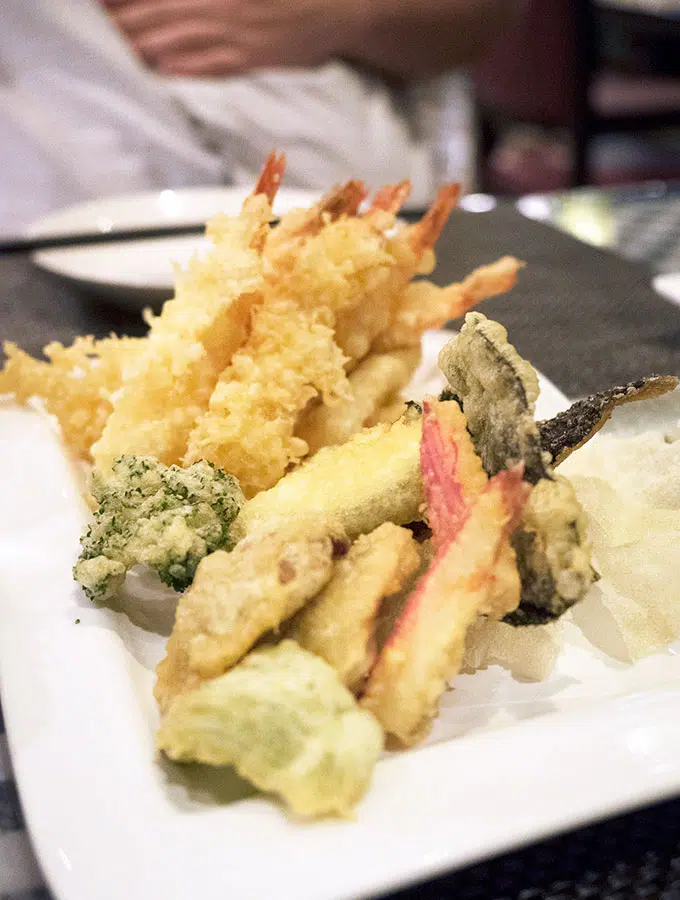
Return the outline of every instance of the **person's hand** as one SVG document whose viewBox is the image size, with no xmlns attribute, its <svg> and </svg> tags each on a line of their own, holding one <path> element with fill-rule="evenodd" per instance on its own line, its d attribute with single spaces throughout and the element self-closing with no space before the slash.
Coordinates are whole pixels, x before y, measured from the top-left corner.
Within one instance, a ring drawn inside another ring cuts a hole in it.
<svg viewBox="0 0 680 900">
<path fill-rule="evenodd" d="M 362 27 L 363 11 L 368 0 L 102 0 L 111 17 L 140 56 L 153 68 L 165 73 L 194 76 L 220 76 L 264 67 L 287 66 L 313 66 L 343 54 L 346 48 L 353 46 Z"/>
</svg>

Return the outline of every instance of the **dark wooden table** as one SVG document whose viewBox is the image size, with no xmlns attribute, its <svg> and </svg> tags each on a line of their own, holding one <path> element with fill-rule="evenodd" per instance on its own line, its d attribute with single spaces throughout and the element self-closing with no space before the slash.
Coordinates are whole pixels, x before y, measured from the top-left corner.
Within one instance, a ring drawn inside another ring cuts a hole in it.
<svg viewBox="0 0 680 900">
<path fill-rule="evenodd" d="M 646 264 L 623 259 L 610 252 L 586 246 L 569 235 L 523 217 L 509 203 L 484 214 L 456 212 L 441 239 L 436 280 L 442 283 L 462 277 L 473 267 L 510 252 L 527 261 L 518 286 L 511 294 L 484 304 L 485 313 L 504 322 L 516 347 L 565 392 L 574 397 L 653 372 L 680 374 L 680 308 L 661 299 L 651 288 L 652 271 Z M 680 899 L 680 800 L 670 802 L 536 845 L 403 892 L 399 900 L 433 900 L 440 897 L 509 900 L 582 900 L 605 896 L 615 899 L 660 897 L 669 900 Z M 87 296 L 35 269 L 27 258 L 0 258 L 0 335 L 36 354 L 48 340 L 70 341 L 76 334 L 143 333 L 140 316 Z M 0 786 L 0 832 L 21 829 L 21 814 L 10 781 Z M 41 889 L 12 896 L 12 900 L 49 900 L 48 891 Z"/>
</svg>

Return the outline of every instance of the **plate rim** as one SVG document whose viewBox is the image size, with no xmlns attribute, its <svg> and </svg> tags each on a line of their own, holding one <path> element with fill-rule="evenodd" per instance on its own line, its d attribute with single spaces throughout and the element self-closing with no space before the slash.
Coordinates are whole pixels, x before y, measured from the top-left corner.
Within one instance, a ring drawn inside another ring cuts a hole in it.
<svg viewBox="0 0 680 900">
<path fill-rule="evenodd" d="M 158 204 L 162 194 L 170 191 L 185 203 L 195 198 L 206 203 L 213 195 L 216 200 L 221 196 L 240 199 L 249 193 L 251 187 L 240 185 L 202 185 L 200 186 L 127 192 L 97 199 L 84 200 L 66 207 L 48 212 L 29 223 L 24 230 L 26 237 L 39 237 L 47 233 L 69 233 L 73 231 L 59 221 L 86 211 L 93 217 L 92 229 L 96 230 L 95 220 L 98 206 L 102 209 L 101 215 L 108 215 L 107 208 L 120 204 Z M 83 248 L 59 248 L 51 250 L 33 251 L 31 261 L 38 267 L 70 282 L 110 297 L 130 297 L 140 301 L 145 297 L 151 300 L 170 295 L 174 286 L 174 277 L 170 273 L 165 281 L 160 278 L 149 280 L 120 279 L 112 275 L 103 278 L 95 273 L 88 276 L 74 272 L 68 264 L 69 252 L 83 253 Z M 291 206 L 312 204 L 322 196 L 322 191 L 309 188 L 298 188 L 283 185 L 278 193 L 282 197 L 291 196 Z M 182 215 L 160 215 L 155 218 L 143 217 L 143 227 L 194 224 L 197 217 L 185 211 Z M 124 252 L 133 242 L 112 242 L 105 245 L 96 245 L 94 249 L 99 252 L 104 247 L 113 252 Z M 140 221 L 128 220 L 124 217 L 114 224 L 116 228 L 137 227 Z M 199 235 L 186 238 L 195 241 L 203 237 Z M 161 243 L 163 238 L 151 239 Z"/>
</svg>

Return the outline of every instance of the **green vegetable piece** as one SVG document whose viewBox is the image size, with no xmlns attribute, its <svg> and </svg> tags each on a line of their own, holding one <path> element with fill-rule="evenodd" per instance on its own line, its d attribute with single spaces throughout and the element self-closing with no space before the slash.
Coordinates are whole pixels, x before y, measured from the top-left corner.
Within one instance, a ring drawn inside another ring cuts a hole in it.
<svg viewBox="0 0 680 900">
<path fill-rule="evenodd" d="M 179 592 L 191 585 L 198 564 L 203 557 L 218 549 L 232 549 L 239 537 L 232 527 L 244 501 L 237 479 L 203 460 L 185 469 L 175 465 L 165 466 L 153 457 L 127 455 L 117 459 L 109 476 L 94 471 L 91 490 L 98 504 L 92 525 L 81 539 L 82 550 L 73 574 L 90 600 L 105 602 L 121 588 L 128 569 L 137 564 L 145 565 L 155 570 L 163 582 Z"/>
<path fill-rule="evenodd" d="M 166 715 L 157 738 L 158 747 L 174 760 L 199 762 L 218 766 L 233 765 L 238 773 L 262 790 L 279 794 L 299 816 L 347 815 L 367 788 L 384 740 L 380 725 L 371 713 L 360 708 L 350 691 L 342 685 L 336 672 L 323 660 L 288 639 L 278 645 L 254 651 L 229 672 L 177 697 Z"/>
</svg>

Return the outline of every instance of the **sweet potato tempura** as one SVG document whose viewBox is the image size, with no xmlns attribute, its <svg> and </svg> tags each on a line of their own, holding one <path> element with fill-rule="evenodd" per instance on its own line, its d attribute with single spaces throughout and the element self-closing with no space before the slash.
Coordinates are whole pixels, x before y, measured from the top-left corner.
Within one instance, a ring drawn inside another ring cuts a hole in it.
<svg viewBox="0 0 680 900">
<path fill-rule="evenodd" d="M 361 536 L 354 542 L 347 555 L 336 564 L 333 576 L 322 592 L 298 614 L 287 634 L 302 646 L 326 660 L 336 671 L 342 683 L 355 693 L 359 691 L 374 662 L 376 654 L 376 622 L 382 599 L 399 592 L 420 565 L 420 557 L 416 542 L 408 529 L 386 522 L 370 534 Z"/>
</svg>

